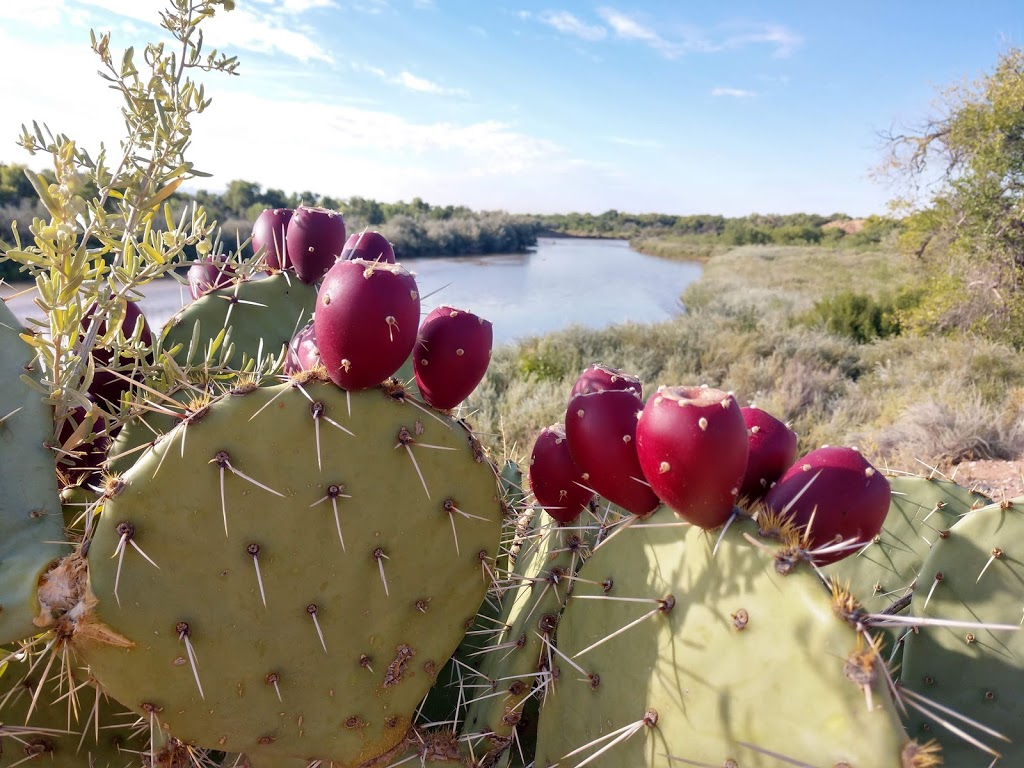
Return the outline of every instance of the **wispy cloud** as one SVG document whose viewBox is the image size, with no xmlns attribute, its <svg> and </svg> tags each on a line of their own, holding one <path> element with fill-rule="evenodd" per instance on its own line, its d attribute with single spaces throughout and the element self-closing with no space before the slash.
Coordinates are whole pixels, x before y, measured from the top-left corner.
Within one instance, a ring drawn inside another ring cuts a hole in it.
<svg viewBox="0 0 1024 768">
<path fill-rule="evenodd" d="M 445 87 L 439 84 L 424 78 L 415 75 L 407 71 L 402 71 L 397 77 L 391 78 L 392 82 L 399 84 L 411 90 L 423 93 L 439 95 L 466 95 L 465 91 L 461 89 Z"/>
<path fill-rule="evenodd" d="M 684 50 L 682 45 L 668 40 L 663 37 L 650 26 L 643 23 L 634 18 L 609 7 L 598 8 L 598 13 L 611 28 L 617 38 L 642 42 L 657 50 L 667 57 L 674 58 L 682 54 Z"/>
<path fill-rule="evenodd" d="M 413 8 L 420 10 L 432 10 L 436 8 L 436 0 L 413 0 Z"/>
<path fill-rule="evenodd" d="M 562 33 L 570 35 L 589 41 L 598 41 L 604 39 L 608 33 L 605 27 L 598 25 L 587 24 L 572 13 L 565 11 L 545 10 L 537 16 L 538 20 Z"/>
<path fill-rule="evenodd" d="M 803 42 L 803 37 L 783 25 L 773 24 L 753 24 L 730 25 L 730 29 L 739 28 L 726 36 L 722 44 L 724 48 L 741 48 L 753 44 L 766 44 L 774 47 L 773 56 L 780 58 L 785 58 L 791 55 Z"/>
<path fill-rule="evenodd" d="M 331 63 L 333 58 L 328 51 L 316 42 L 300 24 L 295 23 L 294 16 L 314 8 L 335 7 L 334 0 L 277 0 L 277 2 L 245 7 L 241 5 L 229 13 L 220 12 L 203 25 L 207 44 L 224 49 L 234 48 L 267 54 L 281 54 L 302 62 L 317 61 Z M 165 4 L 164 0 L 61 0 L 60 6 L 73 10 L 97 10 L 153 26 Z"/>
<path fill-rule="evenodd" d="M 726 97 L 743 99 L 755 97 L 757 94 L 750 90 L 728 87 L 716 87 L 711 91 L 711 95 L 717 97 Z"/>
<path fill-rule="evenodd" d="M 415 92 L 437 95 L 468 96 L 464 89 L 448 87 L 404 70 L 397 74 L 392 74 L 381 68 L 372 65 L 353 63 L 352 68 L 358 71 L 367 72 L 386 82 L 404 87 Z"/>
</svg>

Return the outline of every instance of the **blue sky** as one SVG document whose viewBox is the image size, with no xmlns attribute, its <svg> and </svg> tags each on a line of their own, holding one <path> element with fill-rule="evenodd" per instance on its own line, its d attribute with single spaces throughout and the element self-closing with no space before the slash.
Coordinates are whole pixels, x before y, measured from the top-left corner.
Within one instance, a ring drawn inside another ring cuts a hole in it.
<svg viewBox="0 0 1024 768">
<path fill-rule="evenodd" d="M 192 161 L 215 177 L 202 183 L 215 190 L 237 177 L 280 189 L 392 201 L 419 196 L 429 202 L 517 212 L 621 211 L 742 215 L 752 212 L 882 213 L 896 190 L 868 178 L 882 157 L 878 132 L 919 121 L 930 113 L 937 88 L 991 69 L 1001 49 L 1024 44 L 1024 11 L 1017 0 L 982 2 L 776 2 L 453 0 L 238 0 L 236 9 L 207 26 L 207 43 L 241 58 L 240 77 L 208 80 L 214 106 L 196 119 Z M 101 140 L 114 145 L 122 135 L 117 102 L 104 87 L 88 45 L 88 29 L 111 30 L 116 49 L 153 39 L 160 0 L 36 0 L 0 3 L 0 61 L 4 109 L 0 115 L 0 162 L 36 162 L 14 144 L 21 123 L 35 118 L 95 149 Z"/>
</svg>

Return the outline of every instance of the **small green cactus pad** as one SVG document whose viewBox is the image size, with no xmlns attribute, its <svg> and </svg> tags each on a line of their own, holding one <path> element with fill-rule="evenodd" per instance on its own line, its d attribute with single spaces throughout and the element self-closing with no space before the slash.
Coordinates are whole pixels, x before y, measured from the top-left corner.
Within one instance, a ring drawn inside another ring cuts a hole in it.
<svg viewBox="0 0 1024 768">
<path fill-rule="evenodd" d="M 910 609 L 916 618 L 965 622 L 960 626 L 923 626 L 906 637 L 900 688 L 950 709 L 1010 738 L 1009 743 L 979 730 L 923 701 L 925 707 L 1002 755 L 993 763 L 994 755 L 971 744 L 942 725 L 938 719 L 909 706 L 908 731 L 912 737 L 937 739 L 943 746 L 947 765 L 959 768 L 1024 765 L 1024 738 L 1020 729 L 1024 718 L 1024 702 L 1019 695 L 1024 687 L 1024 631 L 975 627 L 973 623 L 1000 624 L 1020 628 L 1024 606 L 1024 498 L 1011 503 L 993 504 L 971 513 L 951 528 L 948 536 L 935 543 L 923 565 Z"/>
<path fill-rule="evenodd" d="M 140 727 L 139 717 L 102 693 L 83 673 L 73 681 L 52 676 L 40 685 L 41 673 L 46 667 L 46 658 L 20 654 L 0 666 L 0 768 L 9 768 L 19 764 L 31 766 L 42 764 L 50 768 L 122 768 L 142 765 L 141 753 L 148 752 L 149 736 L 147 727 Z M 6 649 L 0 648 L 0 660 L 8 655 Z"/>
<path fill-rule="evenodd" d="M 282 355 L 293 335 L 311 319 L 317 293 L 316 288 L 282 272 L 264 279 L 244 281 L 211 292 L 190 303 L 170 319 L 163 330 L 161 347 L 168 352 L 180 344 L 182 349 L 174 355 L 179 364 L 201 367 L 212 343 L 222 331 L 229 330 L 231 337 L 221 345 L 221 350 L 231 346 L 233 351 L 226 364 L 241 371 L 248 360 L 275 358 Z"/>
<path fill-rule="evenodd" d="M 477 677 L 467 681 L 471 702 L 465 717 L 462 736 L 473 741 L 475 752 L 494 756 L 507 749 L 516 750 L 515 735 L 525 709 L 532 699 L 544 697 L 551 683 L 550 663 L 553 658 L 556 630 L 576 574 L 590 552 L 591 531 L 563 526 L 541 510 L 533 536 L 523 540 L 515 567 L 502 596 L 503 614 L 493 623 L 489 639 L 476 654 Z"/>
<path fill-rule="evenodd" d="M 835 577 L 842 585 L 849 581 L 850 589 L 869 611 L 881 611 L 911 592 L 922 563 L 930 548 L 941 535 L 969 512 L 991 502 L 987 497 L 950 481 L 935 478 L 906 476 L 889 478 L 892 494 L 890 508 L 880 536 L 857 553 L 823 568 L 825 574 Z"/>
<path fill-rule="evenodd" d="M 802 565 L 783 577 L 774 569 L 771 556 L 742 537 L 757 530 L 749 521 L 734 522 L 715 546 L 719 533 L 685 528 L 666 507 L 612 536 L 598 546 L 583 568 L 558 629 L 560 681 L 541 709 L 536 766 L 639 766 L 669 768 L 686 765 L 776 768 L 784 764 L 858 768 L 907 768 L 915 763 L 902 762 L 906 740 L 878 669 L 881 663 L 853 628 L 837 615 L 827 590 L 812 570 Z"/>
<path fill-rule="evenodd" d="M 38 372 L 33 350 L 20 336 L 24 328 L 4 302 L 0 301 L 0 460 L 3 476 L 0 498 L 0 644 L 28 638 L 37 632 L 32 620 L 40 611 L 35 592 L 40 578 L 53 561 L 69 551 L 55 542 L 63 541 L 63 520 L 58 492 L 54 452 L 45 445 L 53 440 L 54 422 L 52 407 L 43 403 L 41 392 L 28 385 L 23 377 L 37 378 Z"/>
<path fill-rule="evenodd" d="M 357 766 L 402 747 L 414 710 L 463 636 L 486 592 L 503 522 L 496 472 L 469 431 L 459 422 L 392 397 L 381 388 L 349 394 L 326 382 L 293 383 L 226 395 L 177 428 L 128 470 L 123 490 L 106 502 L 88 551 L 90 588 L 98 603 L 78 625 L 72 643 L 108 691 L 136 711 L 155 705 L 168 732 L 201 747 L 247 753 L 252 759 L 292 757 Z"/>
</svg>

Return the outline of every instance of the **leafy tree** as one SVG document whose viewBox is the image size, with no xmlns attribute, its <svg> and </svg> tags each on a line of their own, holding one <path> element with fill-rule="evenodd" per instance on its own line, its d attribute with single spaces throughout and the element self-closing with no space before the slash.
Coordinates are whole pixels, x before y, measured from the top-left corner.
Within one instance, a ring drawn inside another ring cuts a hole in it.
<svg viewBox="0 0 1024 768">
<path fill-rule="evenodd" d="M 924 330 L 941 331 L 962 328 L 1024 345 L 1024 192 L 1024 50 L 1013 48 L 1000 55 L 994 69 L 976 81 L 953 85 L 943 92 L 938 112 L 913 129 L 885 134 L 887 157 L 883 169 L 906 186 L 903 207 L 912 211 L 902 242 L 911 254 L 923 261 L 935 293 L 928 312 L 909 318 L 910 324 Z"/>
</svg>

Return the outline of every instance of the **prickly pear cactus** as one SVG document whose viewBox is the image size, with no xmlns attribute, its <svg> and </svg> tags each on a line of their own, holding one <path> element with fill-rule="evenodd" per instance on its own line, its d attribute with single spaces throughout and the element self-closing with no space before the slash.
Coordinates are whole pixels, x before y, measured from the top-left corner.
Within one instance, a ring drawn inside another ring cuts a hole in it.
<svg viewBox="0 0 1024 768">
<path fill-rule="evenodd" d="M 135 463 L 106 502 L 88 548 L 89 593 L 70 611 L 54 619 L 107 691 L 137 712 L 155 711 L 164 728 L 186 743 L 248 755 L 254 761 L 294 757 L 357 766 L 401 749 L 415 708 L 462 637 L 487 588 L 503 521 L 495 470 L 462 424 L 391 396 L 381 388 L 348 394 L 331 384 L 310 380 L 226 395 L 181 425 Z"/>
<path fill-rule="evenodd" d="M 555 634 L 576 573 L 589 553 L 591 535 L 578 527 L 562 527 L 546 513 L 541 511 L 533 537 L 524 538 L 514 570 L 510 575 L 504 595 L 502 615 L 492 625 L 491 636 L 475 655 L 479 674 L 467 683 L 472 699 L 465 717 L 463 733 L 474 741 L 475 751 L 493 757 L 505 751 L 521 749 L 514 741 L 526 707 L 531 700 L 544 698 L 551 684 L 551 666 L 554 656 Z"/>
<path fill-rule="evenodd" d="M 1020 551 L 1024 537 L 1024 498 L 975 510 L 948 529 L 948 534 L 935 542 L 922 567 L 911 607 L 915 619 L 960 623 L 946 626 L 923 626 L 906 637 L 901 683 L 910 716 L 907 729 L 912 737 L 937 739 L 943 746 L 947 764 L 964 768 L 1024 765 L 1024 745 L 1019 734 L 1024 711 L 1019 695 L 1024 683 L 1024 632 L 1019 631 L 1024 605 L 1024 564 Z"/>
<path fill-rule="evenodd" d="M 162 333 L 162 349 L 169 351 L 180 345 L 175 357 L 182 364 L 201 365 L 215 341 L 222 332 L 230 334 L 220 343 L 215 359 L 239 370 L 245 368 L 245 361 L 278 357 L 282 355 L 293 335 L 310 320 L 316 299 L 316 289 L 283 272 L 264 279 L 256 280 L 240 280 L 232 285 L 210 292 L 189 304 L 169 320 Z M 226 356 L 230 344 L 232 355 Z"/>
<path fill-rule="evenodd" d="M 0 645 L 26 638 L 38 631 L 32 621 L 39 612 L 36 590 L 40 578 L 53 561 L 68 553 L 69 549 L 57 543 L 63 540 L 63 521 L 58 493 L 54 451 L 45 445 L 53 441 L 54 424 L 53 409 L 25 379 L 35 380 L 38 376 L 38 366 L 32 348 L 21 339 L 22 324 L 4 303 L 0 301 L 0 464 L 3 468 L 0 498 Z"/>
<path fill-rule="evenodd" d="M 782 764 L 871 768 L 925 766 L 907 756 L 920 748 L 907 743 L 882 678 L 881 663 L 871 645 L 838 615 L 819 577 L 804 564 L 782 576 L 773 567 L 772 556 L 742 537 L 757 530 L 750 522 L 735 522 L 721 537 L 674 521 L 671 511 L 663 509 L 617 533 L 598 546 L 582 570 L 559 627 L 559 683 L 541 711 L 536 766 L 676 766 L 681 764 L 773 768 Z"/>
<path fill-rule="evenodd" d="M 951 481 L 928 477 L 898 476 L 889 479 L 892 494 L 890 506 L 881 534 L 856 554 L 824 567 L 826 573 L 837 578 L 842 583 L 849 582 L 851 590 L 868 610 L 877 611 L 885 609 L 912 591 L 923 561 L 932 545 L 966 514 L 990 502 L 984 495 L 962 487 Z"/>
<path fill-rule="evenodd" d="M 16 765 L 42 763 L 53 768 L 123 768 L 133 752 L 140 756 L 149 750 L 148 730 L 136 715 L 105 695 L 88 676 L 87 670 L 75 669 L 72 677 L 45 680 L 40 671 L 46 667 L 46 656 L 0 648 L 0 671 L 0 768 L 11 768 Z M 151 765 L 160 766 L 159 761 L 151 760 Z M 154 758 L 159 749 L 153 748 Z"/>
</svg>

